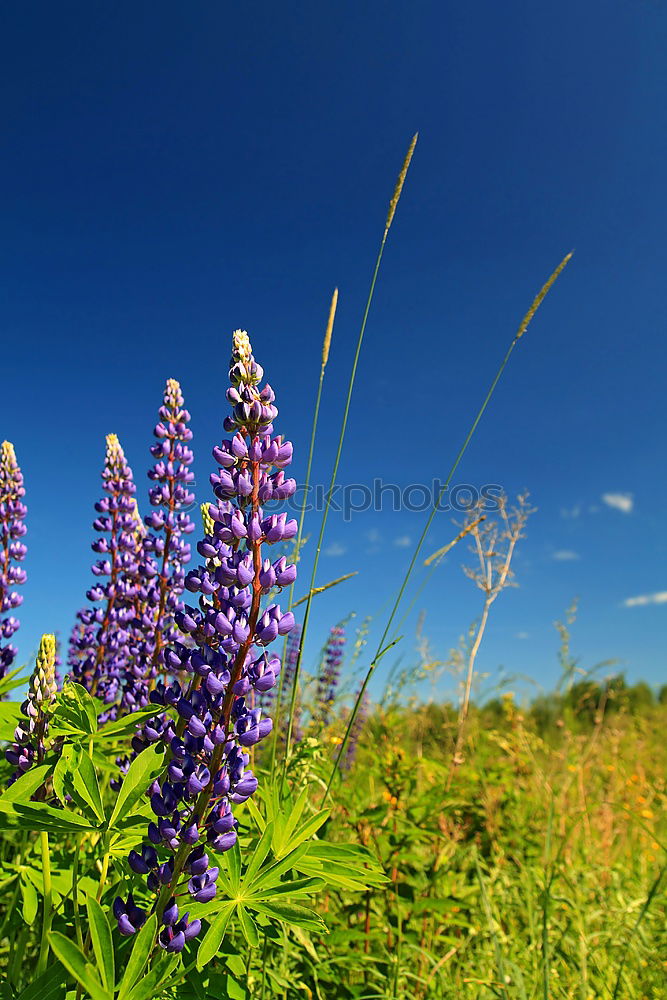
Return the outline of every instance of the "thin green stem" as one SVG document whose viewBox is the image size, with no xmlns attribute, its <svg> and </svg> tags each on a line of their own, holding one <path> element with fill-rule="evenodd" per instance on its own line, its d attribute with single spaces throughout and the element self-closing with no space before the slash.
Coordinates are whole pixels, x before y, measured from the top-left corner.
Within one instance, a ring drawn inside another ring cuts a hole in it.
<svg viewBox="0 0 667 1000">
<path fill-rule="evenodd" d="M 80 948 L 83 948 L 83 937 L 81 923 L 78 894 L 79 865 L 81 842 L 79 838 L 76 839 L 72 868 L 72 899 L 76 938 Z"/>
<path fill-rule="evenodd" d="M 52 890 L 49 843 L 48 832 L 42 831 L 40 836 L 43 876 L 43 915 L 40 948 L 37 967 L 37 977 L 44 973 L 46 969 L 49 951 L 49 942 L 48 938 L 52 917 Z"/>
</svg>

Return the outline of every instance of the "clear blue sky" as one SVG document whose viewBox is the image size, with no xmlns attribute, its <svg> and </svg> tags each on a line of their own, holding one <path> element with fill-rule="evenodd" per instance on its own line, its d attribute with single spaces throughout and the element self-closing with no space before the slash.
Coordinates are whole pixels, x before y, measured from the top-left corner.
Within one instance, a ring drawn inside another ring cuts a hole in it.
<svg viewBox="0 0 667 1000">
<path fill-rule="evenodd" d="M 443 474 L 526 306 L 555 264 L 572 247 L 576 255 L 516 354 L 457 479 L 529 490 L 538 509 L 515 563 L 520 587 L 499 599 L 479 665 L 494 677 L 500 664 L 550 687 L 557 675 L 553 622 L 577 594 L 581 605 L 573 646 L 586 665 L 617 656 L 629 677 L 664 683 L 667 574 L 664 522 L 667 223 L 667 6 L 655 0 L 567 0 L 557 5 L 485 0 L 475 3 L 226 4 L 29 2 L 4 7 L 0 34 L 2 87 L 1 388 L 0 435 L 13 441 L 25 473 L 29 508 L 29 577 L 17 640 L 26 659 L 44 630 L 67 633 L 89 579 L 92 504 L 98 495 L 105 432 L 118 432 L 139 483 L 145 483 L 152 422 L 166 376 L 180 379 L 194 422 L 198 498 L 206 499 L 211 446 L 221 438 L 230 331 L 244 326 L 279 398 L 281 429 L 296 442 L 296 476 L 303 474 L 322 332 L 333 285 L 340 288 L 339 306 L 314 478 L 328 477 L 356 334 L 388 198 L 409 137 L 419 128 L 420 141 L 392 233 L 368 329 L 340 477 L 343 482 L 423 482 Z M 366 512 L 346 524 L 332 517 L 319 582 L 355 569 L 360 576 L 317 603 L 311 647 L 314 654 L 328 626 L 351 611 L 375 615 L 398 584 L 424 516 Z M 460 550 L 439 571 L 422 605 L 434 652 L 444 657 L 479 610 L 478 594 L 462 576 Z M 449 540 L 452 530 L 446 514 L 435 523 L 426 552 Z M 405 657 L 414 655 L 414 620 L 406 626 Z"/>
</svg>

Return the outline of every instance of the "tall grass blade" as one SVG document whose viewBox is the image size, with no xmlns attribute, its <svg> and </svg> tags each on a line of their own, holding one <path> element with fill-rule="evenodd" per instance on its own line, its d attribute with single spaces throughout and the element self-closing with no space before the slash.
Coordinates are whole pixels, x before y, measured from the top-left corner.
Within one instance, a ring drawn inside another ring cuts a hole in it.
<svg viewBox="0 0 667 1000">
<path fill-rule="evenodd" d="M 350 407 L 363 340 L 389 230 L 393 220 L 419 134 L 414 135 L 405 158 L 391 199 L 380 246 L 378 251 L 363 315 L 350 377 L 339 438 L 329 488 L 326 496 L 311 576 L 308 599 L 304 616 L 300 646 L 294 673 L 286 739 L 283 774 L 285 774 L 290 752 L 294 716 L 302 656 L 307 634 L 312 598 L 324 535 L 344 442 Z"/>
<path fill-rule="evenodd" d="M 345 733 L 332 769 L 324 796 L 324 800 L 328 795 L 336 775 L 340 773 L 339 765 L 345 751 L 349 737 L 369 682 L 378 661 L 378 653 L 384 646 L 411 576 L 436 513 L 456 471 L 489 404 L 500 379 L 518 342 L 523 335 L 544 298 L 573 255 L 570 251 L 563 259 L 540 290 L 520 324 L 496 373 L 472 424 L 440 490 L 418 541 L 407 570 L 399 589 L 383 633 L 378 644 L 378 650 L 371 662 L 349 718 Z"/>
</svg>

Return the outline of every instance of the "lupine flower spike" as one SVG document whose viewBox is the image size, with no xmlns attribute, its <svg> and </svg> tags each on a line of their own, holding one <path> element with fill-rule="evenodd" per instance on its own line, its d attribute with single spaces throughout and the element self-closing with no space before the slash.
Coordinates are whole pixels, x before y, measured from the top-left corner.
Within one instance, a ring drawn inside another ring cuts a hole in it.
<svg viewBox="0 0 667 1000">
<path fill-rule="evenodd" d="M 19 620 L 11 613 L 22 604 L 23 598 L 14 588 L 26 582 L 26 573 L 21 564 L 25 557 L 27 549 L 21 540 L 26 533 L 25 520 L 27 509 L 23 501 L 25 493 L 22 473 L 17 463 L 13 445 L 5 440 L 0 447 L 0 679 L 4 676 L 15 660 L 17 650 L 9 641 L 20 626 Z"/>
<path fill-rule="evenodd" d="M 136 488 L 122 448 L 115 433 L 106 437 L 106 456 L 102 476 L 105 496 L 94 505 L 98 515 L 93 525 L 99 536 L 92 544 L 92 549 L 102 557 L 92 565 L 93 574 L 100 579 L 86 594 L 93 607 L 80 610 L 77 616 L 82 629 L 75 628 L 71 636 L 68 662 L 74 679 L 110 705 L 117 701 L 131 655 L 132 623 L 134 619 L 138 568 L 136 506 L 134 496 Z"/>
<path fill-rule="evenodd" d="M 142 617 L 142 627 L 145 636 L 140 663 L 144 670 L 143 677 L 149 688 L 153 687 L 157 676 L 166 672 L 164 657 L 165 648 L 179 636 L 174 623 L 176 613 L 182 609 L 181 595 L 184 587 L 184 566 L 190 559 L 190 545 L 182 538 L 193 531 L 195 525 L 185 510 L 195 501 L 189 487 L 195 477 L 189 468 L 193 460 L 193 452 L 188 446 L 193 434 L 187 426 L 191 416 L 184 406 L 184 401 L 179 382 L 168 378 L 154 433 L 157 440 L 150 450 L 155 462 L 148 474 L 154 484 L 148 493 L 153 512 L 144 519 L 149 530 L 144 545 L 145 557 L 144 574 L 148 580 L 146 605 Z"/>
<path fill-rule="evenodd" d="M 30 679 L 27 697 L 20 708 L 26 719 L 20 722 L 14 733 L 14 743 L 5 753 L 6 759 L 17 768 L 12 780 L 15 780 L 27 771 L 35 763 L 41 763 L 45 753 L 45 743 L 48 733 L 48 714 L 57 692 L 57 687 L 55 673 L 57 649 L 55 635 L 47 634 L 42 636 L 36 662 L 36 666 Z"/>
<path fill-rule="evenodd" d="M 222 852 L 234 846 L 237 836 L 233 807 L 251 797 L 259 783 L 250 769 L 247 749 L 268 735 L 273 722 L 245 700 L 251 692 L 263 694 L 273 686 L 280 669 L 280 658 L 267 652 L 269 644 L 292 629 L 295 619 L 274 603 L 265 608 L 263 598 L 294 581 L 297 569 L 283 558 L 269 559 L 268 547 L 296 536 L 297 524 L 283 513 L 264 515 L 262 503 L 289 498 L 296 484 L 283 473 L 292 458 L 292 444 L 273 434 L 274 394 L 269 385 L 259 388 L 264 373 L 253 357 L 247 332 L 235 331 L 227 395 L 233 411 L 223 424 L 231 436 L 212 451 L 218 469 L 210 477 L 217 503 L 208 505 L 207 533 L 197 548 L 204 562 L 186 575 L 185 588 L 198 596 L 197 606 L 186 606 L 175 617 L 183 638 L 165 650 L 165 668 L 176 678 L 168 685 L 159 680 L 149 698 L 158 706 L 175 705 L 179 718 L 177 725 L 164 715 L 148 722 L 133 744 L 137 752 L 150 743 L 165 743 L 170 759 L 165 778 L 149 788 L 150 804 L 156 819 L 149 824 L 147 842 L 128 857 L 131 868 L 146 879 L 161 926 L 159 941 L 164 949 L 178 953 L 199 930 L 199 923 L 180 913 L 176 899 L 184 878 L 191 898 L 204 903 L 215 897 L 218 868 L 210 865 L 207 850 Z M 133 934 L 147 917 L 131 898 L 116 900 L 114 911 L 122 934 Z M 160 861 L 156 848 L 170 852 L 169 860 Z"/>
<path fill-rule="evenodd" d="M 317 681 L 317 689 L 316 694 L 318 719 L 325 725 L 329 722 L 337 691 L 346 640 L 344 626 L 338 625 L 331 628 L 329 637 L 325 648 L 322 666 Z"/>
</svg>

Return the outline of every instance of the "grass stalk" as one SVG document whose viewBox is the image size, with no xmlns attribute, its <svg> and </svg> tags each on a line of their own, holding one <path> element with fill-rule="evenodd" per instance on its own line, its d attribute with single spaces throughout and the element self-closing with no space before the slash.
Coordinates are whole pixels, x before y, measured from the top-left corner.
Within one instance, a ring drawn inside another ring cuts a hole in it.
<svg viewBox="0 0 667 1000">
<path fill-rule="evenodd" d="M 316 577 L 328 516 L 343 448 L 351 402 L 364 335 L 387 239 L 417 141 L 419 135 L 415 134 L 408 149 L 391 199 L 366 301 L 350 376 L 338 444 L 329 487 L 325 501 L 314 559 L 303 622 L 300 646 L 294 673 L 290 704 L 283 770 L 283 776 L 285 775 L 290 752 L 297 693 L 303 651 L 305 644 Z"/>
<path fill-rule="evenodd" d="M 456 456 L 427 519 L 396 597 L 386 625 L 349 717 L 344 736 L 335 759 L 324 795 L 325 802 L 336 776 L 340 773 L 339 765 L 345 751 L 349 737 L 369 682 L 376 667 L 385 650 L 385 644 L 406 589 L 433 521 L 454 474 L 460 463 L 490 402 L 503 373 L 518 342 L 522 338 L 541 303 L 571 258 L 573 253 L 568 253 L 553 272 L 538 293 L 520 324 L 500 364 L 477 413 Z"/>
</svg>

